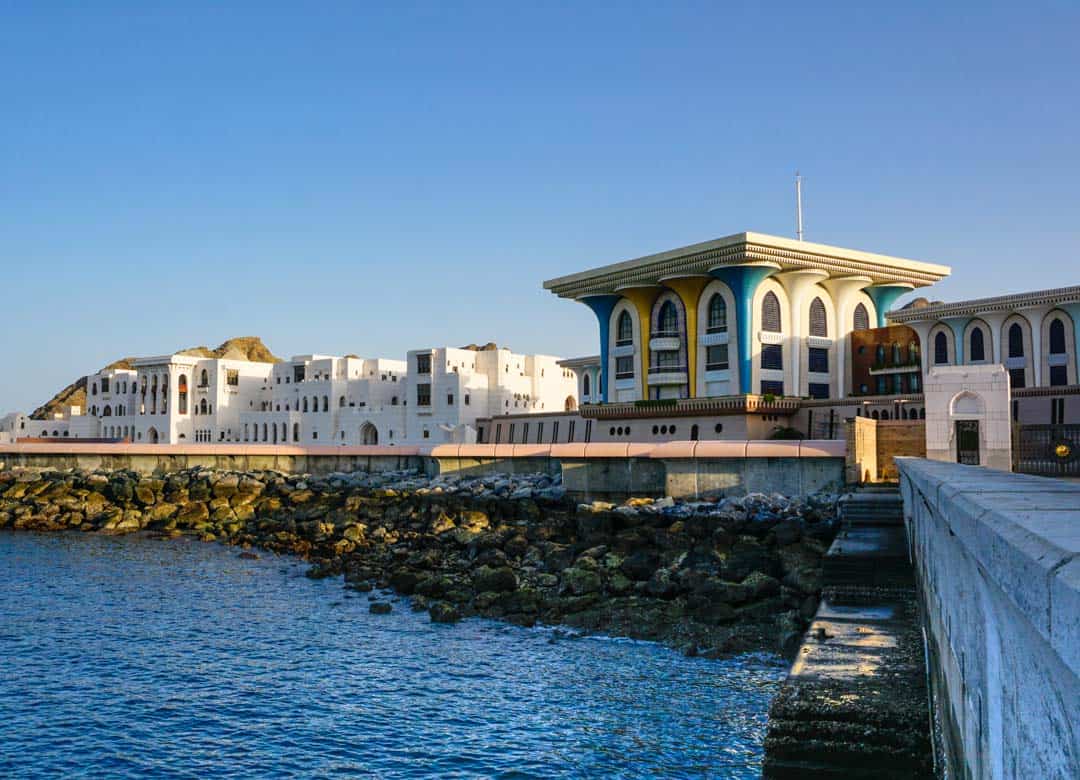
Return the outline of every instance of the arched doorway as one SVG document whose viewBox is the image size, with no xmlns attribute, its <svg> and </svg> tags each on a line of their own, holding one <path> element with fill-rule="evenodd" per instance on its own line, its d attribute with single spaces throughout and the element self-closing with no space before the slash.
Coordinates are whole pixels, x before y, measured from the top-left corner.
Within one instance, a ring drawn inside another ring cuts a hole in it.
<svg viewBox="0 0 1080 780">
<path fill-rule="evenodd" d="M 155 444 L 159 442 L 159 435 L 155 427 L 150 427 L 147 433 L 147 438 L 149 442 Z"/>
<path fill-rule="evenodd" d="M 569 412 L 575 411 L 577 408 L 577 403 L 576 399 L 572 396 L 568 396 L 565 400 L 564 405 L 564 411 Z"/>
<path fill-rule="evenodd" d="M 362 445 L 378 445 L 378 432 L 376 427 L 372 424 L 368 422 L 363 424 L 360 429 L 360 437 Z"/>
</svg>

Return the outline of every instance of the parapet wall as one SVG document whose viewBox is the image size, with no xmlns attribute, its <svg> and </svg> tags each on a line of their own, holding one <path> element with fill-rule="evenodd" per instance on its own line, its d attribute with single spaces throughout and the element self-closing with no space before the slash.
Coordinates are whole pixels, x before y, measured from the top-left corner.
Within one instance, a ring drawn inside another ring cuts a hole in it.
<svg viewBox="0 0 1080 780">
<path fill-rule="evenodd" d="M 954 775 L 973 778 L 1080 777 L 1080 484 L 916 458 L 897 458 L 906 520 L 924 608 L 932 689 Z"/>
<path fill-rule="evenodd" d="M 432 447 L 301 447 L 266 445 L 191 444 L 175 445 L 129 444 L 17 444 L 0 446 L 0 468 L 21 467 L 132 470 L 141 473 L 167 473 L 197 466 L 223 470 L 273 470 L 288 473 L 326 474 L 336 472 L 414 469 L 431 475 L 453 473 L 466 477 L 497 473 L 538 473 L 561 474 L 568 494 L 584 499 L 666 495 L 679 498 L 764 492 L 798 496 L 840 487 L 844 481 L 845 442 L 844 441 L 746 441 L 670 442 L 661 444 L 613 443 L 532 445 L 440 445 Z"/>
</svg>

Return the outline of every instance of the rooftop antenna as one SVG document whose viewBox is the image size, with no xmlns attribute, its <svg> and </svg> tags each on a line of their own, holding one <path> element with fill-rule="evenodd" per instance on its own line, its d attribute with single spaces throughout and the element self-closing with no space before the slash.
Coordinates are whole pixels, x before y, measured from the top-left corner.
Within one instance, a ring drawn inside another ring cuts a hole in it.
<svg viewBox="0 0 1080 780">
<path fill-rule="evenodd" d="M 802 178 L 798 171 L 796 171 L 795 182 L 796 210 L 796 237 L 798 241 L 803 241 L 803 228 L 802 205 Z"/>
</svg>

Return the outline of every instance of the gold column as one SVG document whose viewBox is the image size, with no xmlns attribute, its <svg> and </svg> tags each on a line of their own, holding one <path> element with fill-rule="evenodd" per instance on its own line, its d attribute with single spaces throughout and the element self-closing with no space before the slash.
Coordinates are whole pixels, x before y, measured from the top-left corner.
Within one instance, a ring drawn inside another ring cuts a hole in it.
<svg viewBox="0 0 1080 780">
<path fill-rule="evenodd" d="M 686 327 L 689 395 L 690 399 L 696 397 L 697 388 L 696 381 L 698 340 L 697 333 L 698 302 L 703 289 L 713 278 L 706 276 L 694 276 L 663 279 L 661 283 L 676 293 L 683 302 L 686 315 Z"/>
<path fill-rule="evenodd" d="M 635 287 L 621 288 L 616 291 L 634 305 L 639 319 L 639 336 L 641 347 L 640 353 L 641 357 L 642 394 L 643 400 L 648 398 L 649 339 L 650 333 L 651 310 L 656 298 L 664 289 L 658 286 L 648 286 L 646 287 Z"/>
</svg>

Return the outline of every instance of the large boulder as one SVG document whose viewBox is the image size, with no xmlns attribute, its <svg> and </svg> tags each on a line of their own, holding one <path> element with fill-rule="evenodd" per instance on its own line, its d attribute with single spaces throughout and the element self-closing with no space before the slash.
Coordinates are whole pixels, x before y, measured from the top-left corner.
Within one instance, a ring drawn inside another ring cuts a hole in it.
<svg viewBox="0 0 1080 780">
<path fill-rule="evenodd" d="M 429 615 L 432 623 L 455 623 L 461 619 L 461 615 L 455 607 L 442 601 L 433 603 L 429 608 Z"/>
<path fill-rule="evenodd" d="M 473 574 L 473 586 L 477 592 L 506 592 L 515 590 L 518 586 L 516 575 L 509 566 L 488 566 L 484 565 L 475 570 Z"/>
<path fill-rule="evenodd" d="M 583 568 L 572 567 L 563 570 L 561 575 L 562 583 L 561 593 L 582 596 L 600 591 L 602 587 L 602 580 L 599 574 L 595 571 Z"/>
</svg>

